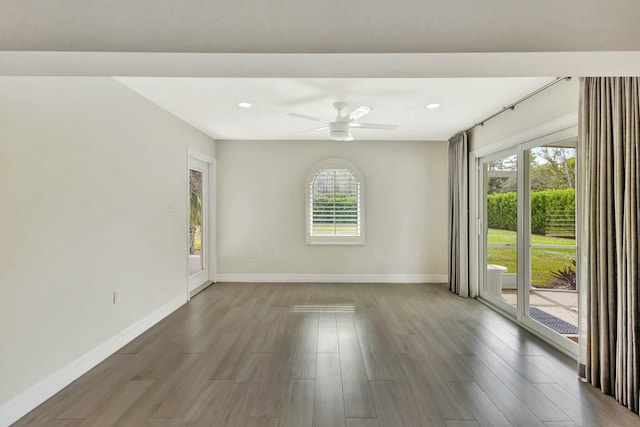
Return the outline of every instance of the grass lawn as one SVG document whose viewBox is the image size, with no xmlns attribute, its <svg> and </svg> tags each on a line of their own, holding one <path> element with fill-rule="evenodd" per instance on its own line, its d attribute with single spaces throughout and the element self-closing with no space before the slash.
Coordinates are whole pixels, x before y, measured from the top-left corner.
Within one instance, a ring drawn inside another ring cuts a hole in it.
<svg viewBox="0 0 640 427">
<path fill-rule="evenodd" d="M 531 255 L 532 285 L 539 287 L 554 287 L 552 279 L 551 273 L 562 269 L 566 266 L 572 267 L 571 263 L 575 258 L 575 248 L 560 249 L 552 248 L 532 248 Z M 507 273 L 516 273 L 516 247 L 510 247 L 508 248 L 488 248 L 487 261 L 490 264 L 496 264 L 504 266 L 508 268 Z M 496 229 L 488 229 L 488 243 L 516 243 L 516 232 Z M 531 244 L 561 245 L 575 245 L 575 239 L 532 235 Z"/>
</svg>

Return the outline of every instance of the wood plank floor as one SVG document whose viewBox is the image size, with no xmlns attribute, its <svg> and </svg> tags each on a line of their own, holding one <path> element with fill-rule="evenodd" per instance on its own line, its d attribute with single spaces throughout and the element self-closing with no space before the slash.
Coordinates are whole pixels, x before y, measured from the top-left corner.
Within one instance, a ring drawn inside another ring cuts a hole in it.
<svg viewBox="0 0 640 427">
<path fill-rule="evenodd" d="M 577 380 L 575 363 L 475 300 L 463 299 L 450 294 L 445 285 L 393 284 L 214 284 L 190 302 L 17 422 L 15 426 L 175 426 L 292 427 L 479 426 L 640 426 L 640 418 L 594 388 Z"/>
</svg>

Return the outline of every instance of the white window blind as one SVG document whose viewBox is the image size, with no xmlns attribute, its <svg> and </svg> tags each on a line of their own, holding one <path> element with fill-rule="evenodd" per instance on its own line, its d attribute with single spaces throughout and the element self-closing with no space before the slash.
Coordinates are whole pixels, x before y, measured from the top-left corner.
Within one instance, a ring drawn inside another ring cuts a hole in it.
<svg viewBox="0 0 640 427">
<path fill-rule="evenodd" d="M 357 237 L 361 236 L 361 204 L 360 183 L 352 171 L 348 169 L 327 168 L 319 170 L 313 178 L 309 186 L 309 219 L 309 236 L 350 236 Z"/>
</svg>

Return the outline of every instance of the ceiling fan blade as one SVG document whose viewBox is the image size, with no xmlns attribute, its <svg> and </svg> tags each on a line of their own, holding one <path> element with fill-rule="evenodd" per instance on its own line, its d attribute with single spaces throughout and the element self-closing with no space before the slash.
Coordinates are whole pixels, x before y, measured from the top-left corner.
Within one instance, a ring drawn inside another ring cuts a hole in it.
<svg viewBox="0 0 640 427">
<path fill-rule="evenodd" d="M 324 123 L 332 123 L 328 120 L 327 120 L 311 116 L 295 113 L 288 113 L 287 115 L 294 117 L 311 120 Z"/>
<path fill-rule="evenodd" d="M 363 117 L 372 111 L 372 108 L 367 106 L 360 106 L 349 114 L 349 117 L 350 121 L 354 121 L 359 119 Z"/>
<path fill-rule="evenodd" d="M 396 125 L 381 124 L 367 123 L 355 123 L 351 122 L 350 124 L 349 122 L 349 127 L 355 128 L 368 129 L 378 129 L 391 130 L 395 130 L 399 127 Z"/>
</svg>

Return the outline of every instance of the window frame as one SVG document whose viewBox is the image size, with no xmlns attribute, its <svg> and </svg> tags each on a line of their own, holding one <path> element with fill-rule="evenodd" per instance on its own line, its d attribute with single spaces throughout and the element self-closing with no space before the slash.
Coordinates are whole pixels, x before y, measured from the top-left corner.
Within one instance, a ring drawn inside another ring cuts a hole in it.
<svg viewBox="0 0 640 427">
<path fill-rule="evenodd" d="M 307 177 L 305 184 L 305 211 L 306 245 L 365 245 L 365 185 L 363 177 L 357 167 L 350 162 L 342 159 L 332 158 L 320 162 L 312 168 Z M 360 236 L 342 236 L 338 235 L 324 236 L 315 236 L 311 235 L 312 219 L 312 195 L 311 187 L 317 174 L 324 169 L 345 169 L 350 171 L 357 181 L 359 188 L 359 206 L 360 206 L 358 219 L 360 231 Z"/>
</svg>

